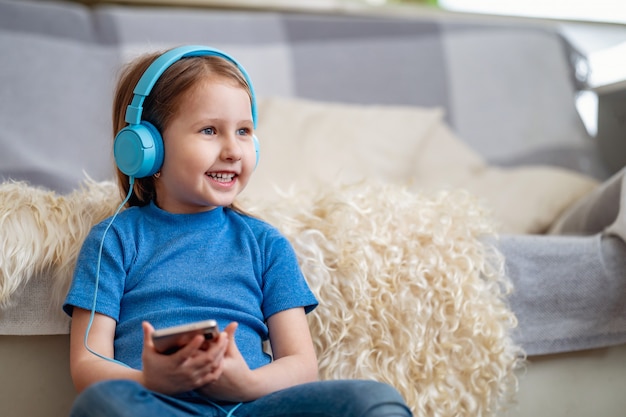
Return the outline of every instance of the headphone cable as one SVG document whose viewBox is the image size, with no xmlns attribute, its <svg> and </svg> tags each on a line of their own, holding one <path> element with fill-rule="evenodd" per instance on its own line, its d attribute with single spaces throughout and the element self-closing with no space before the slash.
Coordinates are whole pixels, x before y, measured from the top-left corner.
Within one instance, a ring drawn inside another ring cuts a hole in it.
<svg viewBox="0 0 626 417">
<path fill-rule="evenodd" d="M 122 365 L 129 368 L 131 367 L 122 362 L 98 353 L 91 349 L 88 344 L 88 337 L 94 320 L 97 300 L 97 296 L 101 264 L 101 260 L 105 238 L 106 235 L 113 222 L 121 210 L 129 200 L 132 194 L 134 182 L 134 176 L 129 176 L 129 188 L 127 196 L 118 207 L 108 224 L 103 233 L 102 239 L 100 243 L 99 251 L 97 261 L 97 267 L 95 281 L 95 287 L 91 312 L 90 313 L 90 317 L 84 338 L 84 345 L 87 350 L 94 355 L 105 360 Z"/>
</svg>

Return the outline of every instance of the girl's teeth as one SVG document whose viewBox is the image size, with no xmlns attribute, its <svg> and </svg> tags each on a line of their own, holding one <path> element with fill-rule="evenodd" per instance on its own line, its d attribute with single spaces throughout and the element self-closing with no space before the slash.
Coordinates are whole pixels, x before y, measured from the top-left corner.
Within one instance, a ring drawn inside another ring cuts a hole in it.
<svg viewBox="0 0 626 417">
<path fill-rule="evenodd" d="M 208 175 L 211 177 L 211 178 L 220 182 L 229 182 L 233 180 L 234 174 L 230 173 L 212 173 Z"/>
</svg>

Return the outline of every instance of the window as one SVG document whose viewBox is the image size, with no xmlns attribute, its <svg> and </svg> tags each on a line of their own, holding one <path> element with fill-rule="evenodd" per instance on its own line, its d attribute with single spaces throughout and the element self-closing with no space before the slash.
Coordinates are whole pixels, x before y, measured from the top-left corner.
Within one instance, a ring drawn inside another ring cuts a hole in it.
<svg viewBox="0 0 626 417">
<path fill-rule="evenodd" d="M 603 0 L 583 1 L 561 0 L 439 0 L 438 3 L 442 8 L 454 11 L 474 12 L 481 13 L 534 17 L 553 18 L 569 20 L 578 20 L 598 22 L 626 23 L 626 9 L 619 0 Z"/>
</svg>

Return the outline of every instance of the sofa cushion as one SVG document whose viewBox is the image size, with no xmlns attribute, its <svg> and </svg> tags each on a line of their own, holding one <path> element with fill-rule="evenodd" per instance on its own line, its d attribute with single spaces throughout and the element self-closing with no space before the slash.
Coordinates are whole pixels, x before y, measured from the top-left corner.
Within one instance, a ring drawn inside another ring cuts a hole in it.
<svg viewBox="0 0 626 417">
<path fill-rule="evenodd" d="M 276 188 L 285 192 L 291 186 L 307 188 L 340 183 L 347 184 L 370 180 L 382 181 L 409 186 L 415 191 L 463 188 L 483 199 L 500 224 L 500 231 L 510 233 L 542 233 L 569 206 L 596 187 L 597 181 L 584 175 L 556 167 L 542 166 L 529 166 L 505 168 L 490 165 L 451 131 L 443 119 L 445 113 L 440 109 L 405 106 L 371 106 L 274 97 L 259 101 L 259 126 L 257 131 L 261 145 L 261 162 L 243 196 L 251 198 L 273 199 L 278 196 Z"/>
<path fill-rule="evenodd" d="M 432 130 L 441 123 L 442 111 L 438 109 L 416 108 L 405 106 L 365 106 L 306 100 L 278 98 L 259 99 L 259 124 L 257 133 L 260 143 L 260 163 L 244 194 L 260 198 L 271 196 L 273 186 L 284 190 L 293 185 L 306 188 L 323 184 L 353 183 L 366 180 L 385 180 L 392 183 L 408 185 L 419 150 Z"/>
<path fill-rule="evenodd" d="M 623 168 L 567 210 L 555 221 L 550 230 L 551 234 L 582 235 L 589 235 L 603 232 L 618 236 L 626 242 L 626 168 Z"/>
<path fill-rule="evenodd" d="M 98 181 L 112 177 L 110 118 L 111 87 L 119 62 L 117 50 L 111 45 L 101 43 L 89 10 L 77 5 L 63 5 L 48 3 L 9 2 L 0 4 L 0 53 L 3 63 L 0 67 L 0 145 L 0 179 L 10 178 L 27 181 L 63 192 L 71 192 L 84 178 L 84 171 Z"/>
</svg>

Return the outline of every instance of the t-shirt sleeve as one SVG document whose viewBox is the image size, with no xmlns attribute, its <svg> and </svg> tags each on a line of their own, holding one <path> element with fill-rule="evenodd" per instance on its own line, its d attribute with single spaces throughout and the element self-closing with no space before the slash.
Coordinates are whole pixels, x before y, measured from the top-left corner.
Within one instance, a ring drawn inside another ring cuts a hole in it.
<svg viewBox="0 0 626 417">
<path fill-rule="evenodd" d="M 294 250 L 288 240 L 276 230 L 273 233 L 269 233 L 265 243 L 264 253 L 265 265 L 263 275 L 263 297 L 262 310 L 266 319 L 272 315 L 291 308 L 303 307 L 306 313 L 310 312 L 318 305 L 318 301 L 310 289 L 302 273 Z"/>
<path fill-rule="evenodd" d="M 124 270 L 121 239 L 113 228 L 105 232 L 107 224 L 101 223 L 91 230 L 84 242 L 78 256 L 71 285 L 62 308 L 68 315 L 72 315 L 74 307 L 90 310 L 95 309 L 96 312 L 109 316 L 118 321 L 119 317 L 120 303 L 124 288 Z M 106 235 L 103 243 L 102 235 Z"/>
</svg>

